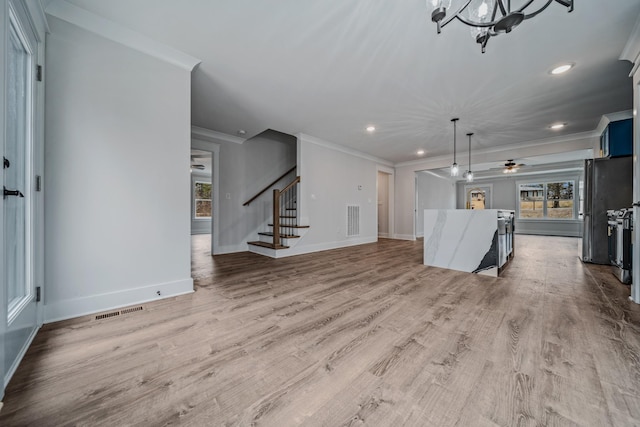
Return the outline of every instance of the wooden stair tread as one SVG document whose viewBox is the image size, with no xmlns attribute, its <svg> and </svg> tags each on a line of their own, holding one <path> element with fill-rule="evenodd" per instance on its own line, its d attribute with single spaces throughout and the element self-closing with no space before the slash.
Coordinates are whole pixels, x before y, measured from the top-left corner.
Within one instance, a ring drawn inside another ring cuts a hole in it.
<svg viewBox="0 0 640 427">
<path fill-rule="evenodd" d="M 283 215 L 281 216 L 280 217 L 280 218 L 293 219 L 298 218 L 295 216 L 291 216 Z"/>
<path fill-rule="evenodd" d="M 280 238 L 284 238 L 289 239 L 294 238 L 298 238 L 301 236 L 296 235 L 292 235 L 280 234 Z M 257 234 L 261 235 L 266 236 L 272 236 L 274 235 L 273 232 L 260 232 Z"/>
<path fill-rule="evenodd" d="M 311 226 L 305 225 L 307 226 L 297 225 L 286 225 L 280 224 L 280 227 L 283 228 L 308 228 Z M 271 223 L 266 225 L 273 227 L 273 224 Z"/>
<path fill-rule="evenodd" d="M 251 245 L 263 247 L 273 249 L 286 249 L 290 247 L 282 245 L 275 246 L 271 243 L 259 241 L 254 241 L 252 242 L 248 242 L 249 245 Z"/>
</svg>

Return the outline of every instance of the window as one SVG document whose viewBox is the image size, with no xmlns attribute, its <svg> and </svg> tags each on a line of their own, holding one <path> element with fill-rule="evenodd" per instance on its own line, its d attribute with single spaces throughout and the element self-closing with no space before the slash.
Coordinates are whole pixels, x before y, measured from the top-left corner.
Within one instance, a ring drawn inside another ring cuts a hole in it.
<svg viewBox="0 0 640 427">
<path fill-rule="evenodd" d="M 199 219 L 207 219 L 211 218 L 212 207 L 211 194 L 212 186 L 210 182 L 196 181 L 194 183 L 194 218 Z"/>
<path fill-rule="evenodd" d="M 559 181 L 557 182 L 533 183 L 525 183 L 519 184 L 519 218 L 522 219 L 575 219 L 574 192 L 574 181 Z"/>
</svg>

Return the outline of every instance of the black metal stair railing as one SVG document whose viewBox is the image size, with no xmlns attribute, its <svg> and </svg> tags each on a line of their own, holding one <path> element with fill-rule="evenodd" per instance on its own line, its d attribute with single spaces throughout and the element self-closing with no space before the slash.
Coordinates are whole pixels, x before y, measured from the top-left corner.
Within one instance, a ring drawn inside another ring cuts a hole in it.
<svg viewBox="0 0 640 427">
<path fill-rule="evenodd" d="M 289 184 L 281 190 L 273 189 L 273 244 L 274 248 L 280 247 L 282 237 L 295 236 L 297 224 L 297 187 L 300 182 L 300 177 L 298 176 Z"/>
</svg>

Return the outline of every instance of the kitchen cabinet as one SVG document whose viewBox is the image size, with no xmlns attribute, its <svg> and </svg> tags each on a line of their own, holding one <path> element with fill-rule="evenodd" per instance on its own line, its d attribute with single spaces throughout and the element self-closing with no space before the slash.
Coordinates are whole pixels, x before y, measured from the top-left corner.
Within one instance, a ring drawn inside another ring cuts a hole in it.
<svg viewBox="0 0 640 427">
<path fill-rule="evenodd" d="M 600 141 L 601 153 L 603 157 L 618 157 L 629 156 L 633 154 L 633 119 L 626 119 L 624 120 L 610 122 L 603 132 Z"/>
</svg>

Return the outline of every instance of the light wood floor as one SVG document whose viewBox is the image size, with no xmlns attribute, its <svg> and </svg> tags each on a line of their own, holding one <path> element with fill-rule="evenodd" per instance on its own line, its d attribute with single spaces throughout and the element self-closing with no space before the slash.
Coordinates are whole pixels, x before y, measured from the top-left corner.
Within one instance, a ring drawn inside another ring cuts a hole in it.
<svg viewBox="0 0 640 427">
<path fill-rule="evenodd" d="M 92 316 L 44 326 L 7 389 L 0 426 L 108 425 L 281 426 L 542 426 L 623 426 L 640 425 L 640 308 L 628 302 L 629 288 L 617 282 L 606 267 L 583 265 L 578 258 L 580 239 L 517 236 L 516 258 L 503 278 L 496 279 L 423 266 L 421 242 L 382 240 L 376 244 L 276 260 L 248 253 L 207 257 L 207 238 L 195 237 L 192 251 L 196 293 L 143 305 L 144 310 L 98 321 Z"/>
</svg>

